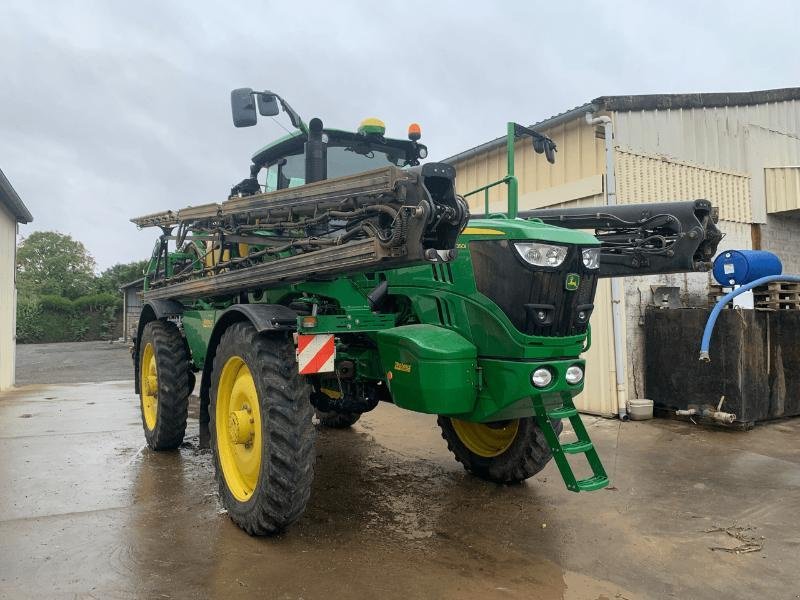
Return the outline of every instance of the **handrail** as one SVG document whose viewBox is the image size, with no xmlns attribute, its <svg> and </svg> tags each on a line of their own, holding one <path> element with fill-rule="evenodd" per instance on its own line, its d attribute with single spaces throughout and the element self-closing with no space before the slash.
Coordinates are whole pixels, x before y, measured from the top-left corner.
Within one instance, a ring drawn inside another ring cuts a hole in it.
<svg viewBox="0 0 800 600">
<path fill-rule="evenodd" d="M 506 176 L 506 177 L 475 189 L 463 195 L 464 198 L 474 195 L 482 191 L 484 192 L 485 215 L 488 216 L 489 214 L 489 190 L 494 187 L 501 184 L 508 184 L 512 176 Z"/>
<path fill-rule="evenodd" d="M 488 218 L 489 212 L 489 190 L 497 185 L 504 184 L 508 185 L 507 202 L 507 208 L 508 218 L 516 219 L 518 212 L 518 181 L 514 174 L 515 142 L 516 138 L 515 127 L 515 123 L 509 122 L 507 125 L 507 175 L 501 179 L 476 189 L 464 194 L 464 198 L 483 191 L 484 193 L 485 214 Z"/>
</svg>

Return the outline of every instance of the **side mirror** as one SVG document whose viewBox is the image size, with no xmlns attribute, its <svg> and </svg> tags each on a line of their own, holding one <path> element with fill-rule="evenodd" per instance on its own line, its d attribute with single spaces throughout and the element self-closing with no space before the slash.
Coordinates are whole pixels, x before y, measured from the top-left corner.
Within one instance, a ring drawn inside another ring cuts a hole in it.
<svg viewBox="0 0 800 600">
<path fill-rule="evenodd" d="M 277 96 L 263 93 L 257 93 L 258 112 L 263 116 L 275 116 L 279 114 L 280 109 Z"/>
<path fill-rule="evenodd" d="M 248 127 L 257 124 L 256 104 L 253 95 L 253 90 L 250 88 L 240 88 L 231 91 L 231 105 L 233 121 L 235 127 Z"/>
<path fill-rule="evenodd" d="M 531 137 L 534 151 L 538 154 L 544 153 L 548 162 L 552 164 L 555 162 L 555 154 L 557 150 L 556 144 L 549 138 L 529 128 L 513 123 L 515 137 L 520 137 L 527 135 Z"/>
<path fill-rule="evenodd" d="M 533 138 L 533 147 L 535 152 L 540 154 L 544 153 L 548 162 L 552 164 L 555 160 L 556 144 L 548 138 L 542 136 Z"/>
</svg>

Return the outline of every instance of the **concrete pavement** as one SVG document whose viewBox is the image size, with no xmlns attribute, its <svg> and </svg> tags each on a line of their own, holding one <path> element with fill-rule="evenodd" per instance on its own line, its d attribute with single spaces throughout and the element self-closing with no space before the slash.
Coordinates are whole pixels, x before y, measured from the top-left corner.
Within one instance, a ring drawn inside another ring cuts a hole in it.
<svg viewBox="0 0 800 600">
<path fill-rule="evenodd" d="M 385 404 L 366 416 L 350 431 L 321 431 L 317 446 L 317 474 L 308 511 L 288 533 L 273 539 L 250 538 L 232 524 L 218 503 L 210 456 L 197 445 L 197 421 L 191 418 L 187 442 L 178 452 L 154 453 L 144 447 L 137 401 L 129 381 L 88 384 L 35 385 L 0 395 L 0 597 L 5 598 L 466 598 L 618 599 L 661 598 L 796 598 L 800 591 L 797 574 L 800 563 L 800 420 L 773 423 L 748 432 L 709 431 L 674 422 L 624 423 L 588 418 L 590 432 L 612 477 L 612 489 L 580 494 L 567 493 L 552 463 L 526 485 L 507 487 L 486 484 L 466 474 L 448 453 L 432 417 L 410 413 Z M 764 546 L 760 551 L 739 555 L 709 548 L 741 544 L 727 534 L 705 531 L 735 525 L 750 528 L 743 533 Z"/>
</svg>

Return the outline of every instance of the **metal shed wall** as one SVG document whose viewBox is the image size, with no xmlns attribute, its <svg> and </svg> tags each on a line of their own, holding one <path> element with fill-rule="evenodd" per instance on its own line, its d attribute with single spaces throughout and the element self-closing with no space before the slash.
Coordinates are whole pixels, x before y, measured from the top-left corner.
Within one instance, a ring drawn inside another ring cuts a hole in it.
<svg viewBox="0 0 800 600">
<path fill-rule="evenodd" d="M 671 160 L 690 163 L 711 169 L 746 174 L 751 177 L 752 220 L 761 224 L 766 222 L 766 206 L 763 168 L 800 163 L 800 100 L 727 107 L 629 111 L 614 112 L 615 142 L 621 148 L 638 154 L 663 156 Z M 742 222 L 743 215 L 735 221 Z"/>
<path fill-rule="evenodd" d="M 15 274 L 15 262 L 17 223 L 15 218 L 0 203 L 0 390 L 9 388 L 14 385 L 15 362 L 16 297 Z"/>
<path fill-rule="evenodd" d="M 789 166 L 785 167 L 765 168 L 765 185 L 767 209 L 768 213 L 776 213 L 800 210 L 800 166 Z"/>
<path fill-rule="evenodd" d="M 582 412 L 606 416 L 617 415 L 617 403 L 615 361 L 611 309 L 611 299 L 610 280 L 602 279 L 598 285 L 595 301 L 595 308 L 591 317 L 592 346 L 584 356 L 587 361 L 586 372 L 586 381 L 584 390 L 574 401 L 577 409 Z M 622 302 L 623 323 L 625 323 L 625 306 Z M 627 347 L 622 355 L 627 357 Z M 626 336 L 623 325 L 623 340 Z"/>
<path fill-rule="evenodd" d="M 731 222 L 752 223 L 752 215 L 750 199 L 750 178 L 747 174 L 722 171 L 656 156 L 650 156 L 619 149 L 615 152 L 617 187 L 617 199 L 619 203 L 634 203 L 702 199 L 710 200 L 719 210 L 719 219 Z"/>
</svg>

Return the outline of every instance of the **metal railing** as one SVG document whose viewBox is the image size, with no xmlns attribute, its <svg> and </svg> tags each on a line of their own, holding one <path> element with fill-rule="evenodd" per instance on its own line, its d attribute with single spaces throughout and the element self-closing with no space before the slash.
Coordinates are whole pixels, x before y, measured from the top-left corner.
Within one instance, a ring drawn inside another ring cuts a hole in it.
<svg viewBox="0 0 800 600">
<path fill-rule="evenodd" d="M 514 173 L 515 131 L 515 125 L 512 121 L 507 124 L 507 175 L 501 179 L 483 186 L 464 194 L 465 199 L 466 198 L 484 191 L 485 216 L 489 217 L 489 193 L 490 189 L 502 184 L 507 184 L 507 212 L 508 218 L 516 218 L 518 214 L 518 181 Z"/>
</svg>

